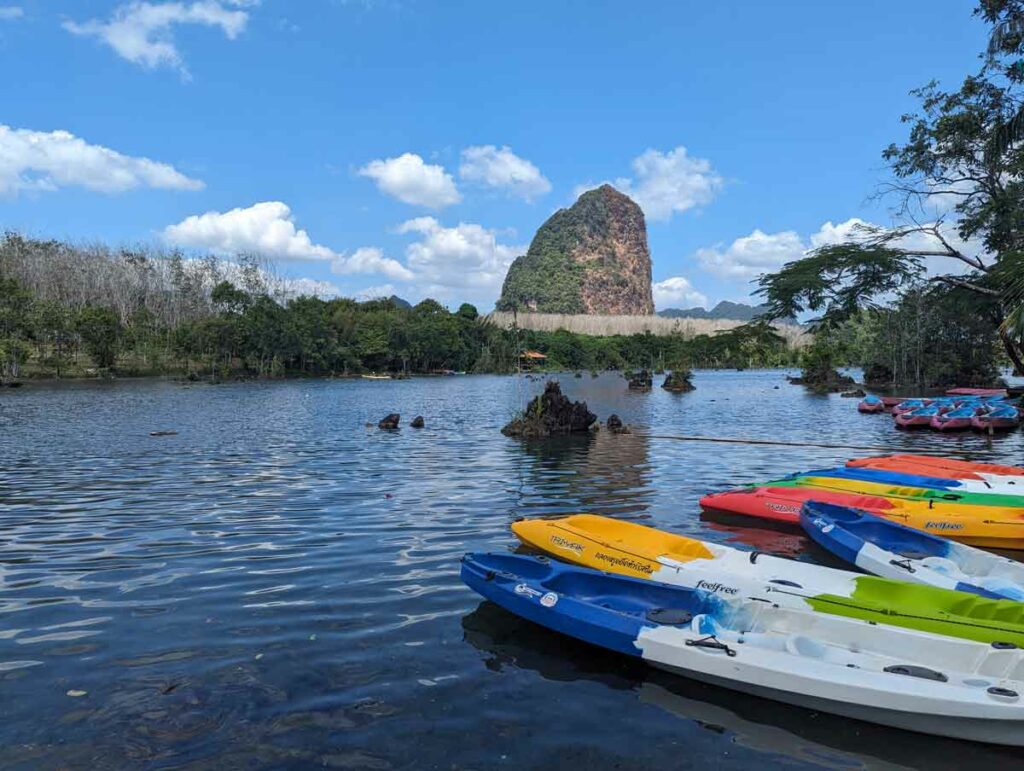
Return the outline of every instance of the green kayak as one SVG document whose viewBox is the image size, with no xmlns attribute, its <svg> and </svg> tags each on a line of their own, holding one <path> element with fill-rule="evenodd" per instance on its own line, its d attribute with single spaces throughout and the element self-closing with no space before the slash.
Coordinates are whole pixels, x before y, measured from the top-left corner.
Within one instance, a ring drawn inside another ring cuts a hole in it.
<svg viewBox="0 0 1024 771">
<path fill-rule="evenodd" d="M 901 626 L 942 635 L 964 638 L 986 643 L 1008 643 L 1024 648 L 1024 603 L 1002 599 L 991 599 L 978 595 L 923 585 L 900 582 L 873 576 L 861 576 L 856 579 L 856 587 L 851 595 L 820 594 L 803 599 L 817 611 L 866 620 L 882 624 Z"/>
<path fill-rule="evenodd" d="M 888 498 L 931 501 L 938 503 L 953 503 L 976 506 L 996 506 L 1004 508 L 1024 508 L 1024 495 L 1015 495 L 995 493 L 965 492 L 956 492 L 859 480 L 819 476 L 796 476 L 789 478 L 771 481 L 759 486 L 776 488 L 817 487 L 842 492 Z"/>
</svg>

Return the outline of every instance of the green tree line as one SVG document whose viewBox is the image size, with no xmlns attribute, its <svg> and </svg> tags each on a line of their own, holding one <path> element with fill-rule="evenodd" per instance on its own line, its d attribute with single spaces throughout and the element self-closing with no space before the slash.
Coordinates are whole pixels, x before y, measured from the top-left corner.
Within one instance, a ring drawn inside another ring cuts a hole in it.
<svg viewBox="0 0 1024 771">
<path fill-rule="evenodd" d="M 69 377 L 115 373 L 121 375 L 192 375 L 214 378 L 346 375 L 366 372 L 427 373 L 443 370 L 504 373 L 516 371 L 522 350 L 544 352 L 548 369 L 591 370 L 672 367 L 755 367 L 791 363 L 796 355 L 769 327 L 756 325 L 714 335 L 691 338 L 645 334 L 605 337 L 499 328 L 480 317 L 476 308 L 466 303 L 451 311 L 430 298 L 411 307 L 392 298 L 360 302 L 349 298 L 326 299 L 301 294 L 273 276 L 272 265 L 242 256 L 233 261 L 185 259 L 181 254 L 75 246 L 53 241 L 36 241 L 9 232 L 0 242 L 0 380 L 34 376 Z"/>
</svg>

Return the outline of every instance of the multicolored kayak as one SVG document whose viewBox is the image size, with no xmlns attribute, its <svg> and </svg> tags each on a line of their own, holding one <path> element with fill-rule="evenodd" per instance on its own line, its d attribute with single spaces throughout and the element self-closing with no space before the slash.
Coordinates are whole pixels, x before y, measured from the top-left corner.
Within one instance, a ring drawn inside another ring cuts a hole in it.
<svg viewBox="0 0 1024 771">
<path fill-rule="evenodd" d="M 994 506 L 1024 509 L 1024 485 L 1013 493 L 1006 493 L 989 488 L 973 486 L 967 491 L 962 484 L 952 488 L 948 481 L 904 473 L 873 469 L 841 467 L 833 469 L 823 469 L 800 472 L 784 478 L 767 482 L 764 486 L 817 486 L 878 497 L 932 500 L 976 506 Z"/>
<path fill-rule="evenodd" d="M 897 454 L 886 456 L 856 459 L 847 462 L 847 467 L 873 468 L 893 470 L 928 476 L 958 479 L 986 479 L 989 475 L 1017 477 L 1024 477 L 1024 467 L 1003 465 L 966 461 L 956 459 L 907 454 Z"/>
<path fill-rule="evenodd" d="M 929 468 L 924 466 L 910 466 L 902 467 L 898 470 L 879 467 L 847 465 L 844 469 L 829 469 L 829 475 L 878 481 L 893 484 L 915 486 L 960 493 L 999 494 L 1019 497 L 1024 499 L 1024 478 L 998 475 L 972 475 L 972 477 L 943 477 L 931 472 Z"/>
<path fill-rule="evenodd" d="M 706 509 L 735 513 L 773 521 L 798 524 L 801 506 L 807 501 L 815 500 L 861 509 L 918 530 L 937 534 L 976 546 L 1009 549 L 1024 549 L 1024 511 L 983 506 L 966 506 L 955 503 L 915 498 L 885 498 L 860 494 L 832 488 L 815 486 L 795 487 L 763 487 L 751 486 L 709 495 L 700 499 L 700 505 Z"/>
<path fill-rule="evenodd" d="M 1024 745 L 1024 652 L 1010 645 L 989 645 L 866 623 L 739 598 L 731 601 L 705 591 L 689 590 L 519 555 L 503 554 L 468 554 L 462 559 L 461 578 L 470 589 L 514 614 L 555 631 L 610 650 L 643 659 L 654 666 L 701 681 L 803 707 L 925 733 L 1000 744 Z"/>
<path fill-rule="evenodd" d="M 632 523 L 591 515 L 575 515 L 553 520 L 522 520 L 511 525 L 514 533 L 525 544 L 574 563 L 634 577 L 700 590 L 727 597 L 748 597 L 790 608 L 847 616 L 989 643 L 1004 640 L 1024 647 L 1024 604 L 1005 600 L 982 599 L 976 595 L 868 576 L 705 542 Z"/>
<path fill-rule="evenodd" d="M 879 576 L 998 598 L 1024 601 L 1024 564 L 895 523 L 856 509 L 809 501 L 802 509 L 801 524 L 810 537 L 827 550 L 866 571 Z"/>
</svg>

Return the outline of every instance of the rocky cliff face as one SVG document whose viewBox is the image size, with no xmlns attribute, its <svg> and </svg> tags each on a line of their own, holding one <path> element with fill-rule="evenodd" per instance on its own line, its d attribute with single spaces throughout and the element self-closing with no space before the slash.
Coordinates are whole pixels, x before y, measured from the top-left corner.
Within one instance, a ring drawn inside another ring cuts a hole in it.
<svg viewBox="0 0 1024 771">
<path fill-rule="evenodd" d="M 537 232 L 526 255 L 517 258 L 510 267 L 497 306 L 499 310 L 534 311 L 544 313 L 619 315 L 650 315 L 654 311 L 651 284 L 651 265 L 643 213 L 636 203 L 608 184 L 582 195 L 572 207 L 560 210 L 545 222 Z"/>
</svg>

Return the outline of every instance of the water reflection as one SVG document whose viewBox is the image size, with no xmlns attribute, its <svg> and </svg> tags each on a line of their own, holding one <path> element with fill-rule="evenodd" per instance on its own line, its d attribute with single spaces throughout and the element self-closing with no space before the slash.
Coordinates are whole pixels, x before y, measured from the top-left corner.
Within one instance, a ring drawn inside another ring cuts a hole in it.
<svg viewBox="0 0 1024 771">
<path fill-rule="evenodd" d="M 535 672 L 546 680 L 563 683 L 592 682 L 614 691 L 627 692 L 641 704 L 649 705 L 744 748 L 819 767 L 834 769 L 919 768 L 927 756 L 927 767 L 957 769 L 978 760 L 1006 768 L 1024 759 L 1020 750 L 974 745 L 901 731 L 745 695 L 650 668 L 638 660 L 620 656 L 560 635 L 510 614 L 491 602 L 484 601 L 462 619 L 464 639 L 485 654 L 484 665 L 495 673 L 509 667 Z M 766 759 L 762 762 L 775 764 L 782 761 Z"/>
<path fill-rule="evenodd" d="M 613 434 L 605 430 L 581 436 L 558 437 L 542 441 L 527 441 L 509 450 L 518 456 L 519 478 L 516 490 L 520 497 L 519 510 L 522 515 L 535 516 L 587 511 L 633 519 L 644 518 L 653 496 L 652 473 L 649 457 L 649 438 L 635 434 Z"/>
</svg>

